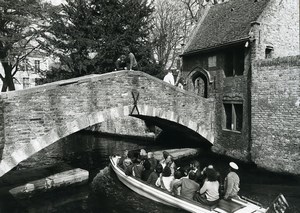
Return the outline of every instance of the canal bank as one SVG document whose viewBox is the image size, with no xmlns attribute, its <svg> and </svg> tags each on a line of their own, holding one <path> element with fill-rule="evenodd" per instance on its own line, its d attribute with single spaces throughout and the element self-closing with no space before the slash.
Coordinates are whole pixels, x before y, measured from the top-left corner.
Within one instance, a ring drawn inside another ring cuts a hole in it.
<svg viewBox="0 0 300 213">
<path fill-rule="evenodd" d="M 118 181 L 114 174 L 107 168 L 107 172 L 103 172 L 98 182 L 98 190 L 93 190 L 89 183 L 82 188 L 70 188 L 66 190 L 58 191 L 25 201 L 19 201 L 12 198 L 7 194 L 1 197 L 1 212 L 27 213 L 48 212 L 60 212 L 58 213 L 75 212 L 149 212 L 153 209 L 157 212 L 178 213 L 183 211 L 162 205 L 146 199 L 142 198 L 131 191 Z M 149 151 L 175 148 L 168 142 L 158 144 L 139 140 L 115 138 L 108 138 L 103 136 L 80 132 L 70 136 L 52 145 L 26 161 L 18 169 L 13 171 L 7 175 L 12 175 L 17 172 L 16 178 L 23 179 L 22 181 L 42 176 L 48 172 L 57 172 L 64 169 L 77 167 L 85 169 L 90 172 L 90 183 L 99 172 L 107 167 L 109 163 L 108 156 L 115 153 L 121 153 L 126 149 L 139 149 L 143 148 Z M 241 194 L 260 202 L 265 206 L 269 205 L 272 200 L 282 191 L 293 209 L 289 212 L 298 213 L 300 210 L 300 188 L 299 190 L 300 182 L 299 177 L 272 173 L 259 169 L 252 164 L 248 164 L 238 161 L 237 162 L 240 167 L 241 187 Z M 226 174 L 227 170 L 227 163 L 232 159 L 204 151 L 196 159 L 200 161 L 202 167 L 209 164 L 213 164 L 220 172 L 222 176 Z M 189 158 L 184 162 L 178 162 L 178 165 L 191 162 Z M 44 165 L 44 171 L 36 169 Z M 13 180 L 8 176 L 6 176 L 7 180 Z M 0 186 L 3 188 L 3 181 Z"/>
</svg>

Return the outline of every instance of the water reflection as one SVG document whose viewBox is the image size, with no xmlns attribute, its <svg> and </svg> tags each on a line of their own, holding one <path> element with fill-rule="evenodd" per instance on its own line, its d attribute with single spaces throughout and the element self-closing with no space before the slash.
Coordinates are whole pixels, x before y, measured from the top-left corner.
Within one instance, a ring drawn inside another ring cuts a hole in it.
<svg viewBox="0 0 300 213">
<path fill-rule="evenodd" d="M 152 141 L 145 141 L 106 137 L 82 133 L 77 133 L 52 145 L 36 154 L 21 164 L 18 169 L 11 172 L 1 179 L 0 196 L 0 212 L 9 213 L 37 213 L 41 212 L 46 213 L 66 213 L 70 212 L 74 213 L 81 212 L 85 213 L 112 212 L 156 212 L 179 213 L 184 211 L 163 205 L 144 198 L 133 192 L 122 184 L 108 167 L 109 161 L 108 157 L 113 154 L 117 153 L 121 153 L 126 149 L 139 149 L 144 148 L 148 151 L 159 150 L 173 148 L 172 144 L 167 145 L 157 144 Z M 241 168 L 239 172 L 241 179 L 241 194 L 260 202 L 266 206 L 281 192 L 286 196 L 292 207 L 291 213 L 300 212 L 300 182 L 298 177 L 293 177 L 284 175 L 280 175 L 259 170 L 252 165 L 248 165 L 241 162 L 237 162 Z M 16 200 L 6 192 L 15 185 L 19 185 L 35 179 L 41 178 L 56 172 L 62 171 L 75 167 L 79 167 L 90 171 L 90 184 L 79 187 L 67 188 L 58 190 L 25 200 Z M 227 172 L 227 164 L 231 159 L 222 156 L 212 155 L 211 153 L 203 152 L 197 158 L 203 167 L 209 164 L 213 164 L 224 178 Z M 187 159 L 186 161 L 178 162 L 178 165 L 188 163 L 192 159 Z M 95 178 L 97 182 L 91 182 Z"/>
</svg>

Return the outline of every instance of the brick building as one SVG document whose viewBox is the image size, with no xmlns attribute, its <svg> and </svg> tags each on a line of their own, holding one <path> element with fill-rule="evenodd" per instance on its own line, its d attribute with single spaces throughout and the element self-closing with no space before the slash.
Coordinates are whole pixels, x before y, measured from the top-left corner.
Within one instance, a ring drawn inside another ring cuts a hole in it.
<svg viewBox="0 0 300 213">
<path fill-rule="evenodd" d="M 293 152 L 291 147 L 299 146 L 299 130 L 294 130 L 294 139 L 289 139 L 293 146 L 285 147 L 285 152 L 268 158 L 263 155 L 268 155 L 272 150 L 281 149 L 281 146 L 267 147 L 258 145 L 264 143 L 272 143 L 255 130 L 264 125 L 263 121 L 254 116 L 264 116 L 271 110 L 267 107 L 263 113 L 257 101 L 259 94 L 261 99 L 272 97 L 272 92 L 276 92 L 274 88 L 263 94 L 257 88 L 264 89 L 262 85 L 270 80 L 270 75 L 261 75 L 257 70 L 268 70 L 271 75 L 275 65 L 277 71 L 280 63 L 282 63 L 287 76 L 290 70 L 292 66 L 294 79 L 289 86 L 294 92 L 293 105 L 299 96 L 299 78 L 300 68 L 298 60 L 300 46 L 299 41 L 299 0 L 230 0 L 215 4 L 208 4 L 203 16 L 186 46 L 182 55 L 183 65 L 183 75 L 186 81 L 185 89 L 207 98 L 212 97 L 216 98 L 217 111 L 216 116 L 217 126 L 216 143 L 213 147 L 214 151 L 247 161 L 253 161 L 261 166 L 272 170 L 296 173 L 296 164 L 287 169 L 283 166 L 271 165 L 262 161 L 267 160 L 276 162 L 279 156 L 285 156 L 285 162 L 292 162 L 300 159 L 299 154 Z M 264 134 L 269 134 L 269 138 L 278 133 L 279 129 L 266 127 Z M 291 109 L 294 115 L 286 114 L 284 119 L 289 116 L 298 117 L 300 109 L 296 107 Z M 286 79 L 281 81 L 277 78 L 279 84 L 286 84 Z M 281 60 L 275 58 L 279 57 L 291 57 Z M 285 134 L 291 134 L 292 127 Z M 272 115 L 278 118 L 280 113 Z M 259 150 L 262 147 L 270 151 Z M 290 158 L 290 150 L 294 157 Z M 297 117 L 296 121 L 300 121 Z"/>
</svg>

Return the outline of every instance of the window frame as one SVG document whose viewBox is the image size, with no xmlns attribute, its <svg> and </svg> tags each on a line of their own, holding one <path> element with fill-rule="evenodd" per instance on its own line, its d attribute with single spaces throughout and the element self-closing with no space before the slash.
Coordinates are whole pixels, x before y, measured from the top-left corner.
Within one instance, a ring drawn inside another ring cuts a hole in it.
<svg viewBox="0 0 300 213">
<path fill-rule="evenodd" d="M 236 48 L 225 51 L 224 56 L 224 73 L 226 78 L 229 77 L 241 76 L 244 75 L 245 67 L 245 51 L 243 47 L 238 47 L 240 48 Z M 239 58 L 241 59 L 242 57 L 242 60 L 238 60 Z M 241 71 L 239 68 L 241 68 L 242 67 Z M 242 64 L 239 63 L 242 62 Z"/>
<path fill-rule="evenodd" d="M 265 59 L 272 59 L 273 57 L 274 48 L 271 46 L 266 46 L 265 51 Z"/>
<path fill-rule="evenodd" d="M 23 80 L 22 84 L 23 82 L 23 89 L 29 88 L 30 86 L 30 81 L 29 77 L 23 77 L 22 82 Z"/>
<path fill-rule="evenodd" d="M 223 101 L 224 119 L 223 126 L 223 130 L 225 130 L 237 132 L 242 132 L 243 128 L 243 102 L 239 101 Z M 228 118 L 229 114 L 232 117 Z M 228 124 L 228 123 L 230 123 L 230 128 Z"/>
<path fill-rule="evenodd" d="M 207 64 L 208 62 L 208 68 L 213 68 L 217 67 L 217 55 L 210 55 L 209 57 L 208 55 L 207 61 L 208 59 Z"/>
<path fill-rule="evenodd" d="M 34 72 L 36 73 L 40 72 L 40 63 L 41 65 L 40 60 L 34 60 Z"/>
</svg>

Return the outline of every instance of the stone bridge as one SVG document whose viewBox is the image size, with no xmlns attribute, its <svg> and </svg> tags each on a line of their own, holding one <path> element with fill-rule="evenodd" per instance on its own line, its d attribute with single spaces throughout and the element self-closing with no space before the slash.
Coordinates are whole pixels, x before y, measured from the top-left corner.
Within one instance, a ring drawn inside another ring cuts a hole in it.
<svg viewBox="0 0 300 213">
<path fill-rule="evenodd" d="M 153 123 L 161 127 L 176 128 L 198 138 L 200 142 L 214 143 L 215 121 L 215 104 L 213 99 L 205 99 L 166 83 L 158 79 L 139 71 L 120 71 L 99 75 L 91 75 L 47 84 L 24 90 L 2 93 L 0 97 L 0 177 L 31 156 L 62 138 L 78 131 L 107 120 L 131 115 Z"/>
</svg>

